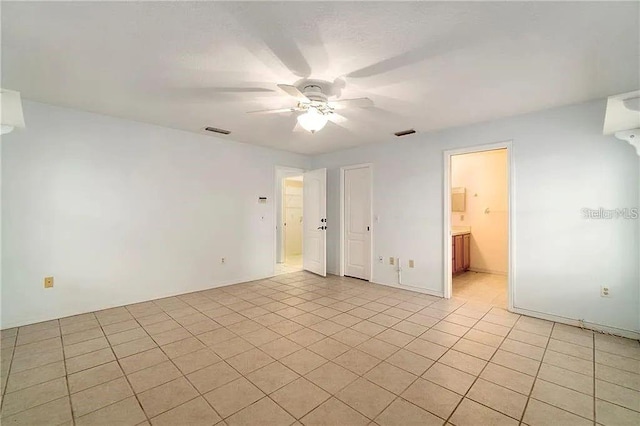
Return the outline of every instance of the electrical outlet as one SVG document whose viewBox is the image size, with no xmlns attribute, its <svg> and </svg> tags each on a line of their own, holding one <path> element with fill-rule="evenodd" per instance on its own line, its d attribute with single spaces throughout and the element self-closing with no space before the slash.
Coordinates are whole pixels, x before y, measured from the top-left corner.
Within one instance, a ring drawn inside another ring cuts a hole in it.
<svg viewBox="0 0 640 426">
<path fill-rule="evenodd" d="M 601 297 L 610 297 L 610 291 L 609 287 L 605 286 L 601 286 Z"/>
<path fill-rule="evenodd" d="M 227 258 L 223 257 L 221 258 L 221 262 L 219 263 L 224 264 L 226 263 L 226 259 Z"/>
<path fill-rule="evenodd" d="M 414 260 L 409 260 L 409 268 L 414 268 L 415 264 L 414 265 Z"/>
<path fill-rule="evenodd" d="M 44 288 L 52 288 L 54 284 L 54 277 L 45 277 L 44 280 Z"/>
<path fill-rule="evenodd" d="M 391 265 L 395 265 L 395 259 L 394 257 L 390 257 L 389 260 L 389 264 Z"/>
<path fill-rule="evenodd" d="M 383 256 L 379 256 L 378 259 L 378 261 L 381 265 L 383 262 Z"/>
</svg>

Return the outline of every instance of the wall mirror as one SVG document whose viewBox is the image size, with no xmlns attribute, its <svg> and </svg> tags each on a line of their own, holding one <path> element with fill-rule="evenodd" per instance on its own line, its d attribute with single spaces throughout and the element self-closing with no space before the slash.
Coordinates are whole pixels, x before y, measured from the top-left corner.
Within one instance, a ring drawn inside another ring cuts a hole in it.
<svg viewBox="0 0 640 426">
<path fill-rule="evenodd" d="M 451 198 L 452 212 L 465 212 L 466 206 L 466 189 L 463 187 L 453 187 L 452 190 Z"/>
</svg>

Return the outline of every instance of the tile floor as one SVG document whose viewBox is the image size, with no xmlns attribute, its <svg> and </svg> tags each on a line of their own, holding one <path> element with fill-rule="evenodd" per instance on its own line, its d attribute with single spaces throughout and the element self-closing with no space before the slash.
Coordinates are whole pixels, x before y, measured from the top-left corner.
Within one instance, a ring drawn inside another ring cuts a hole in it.
<svg viewBox="0 0 640 426">
<path fill-rule="evenodd" d="M 2 424 L 45 425 L 135 425 L 139 424 L 170 425 L 441 425 L 525 424 L 530 425 L 640 425 L 640 345 L 637 341 L 598 334 L 568 326 L 512 314 L 498 307 L 456 299 L 447 300 L 339 277 L 321 278 L 301 272 L 268 279 L 141 303 L 2 331 Z"/>
<path fill-rule="evenodd" d="M 505 308 L 506 309 L 508 305 L 507 292 L 507 277 L 504 275 L 468 271 L 453 276 L 452 288 L 454 297 L 463 299 L 474 302 L 485 303 Z"/>
<path fill-rule="evenodd" d="M 282 263 L 277 263 L 275 267 L 275 274 L 279 275 L 302 271 L 303 269 L 302 259 L 302 255 L 298 255 L 296 256 L 291 256 L 287 257 L 286 261 Z"/>
</svg>

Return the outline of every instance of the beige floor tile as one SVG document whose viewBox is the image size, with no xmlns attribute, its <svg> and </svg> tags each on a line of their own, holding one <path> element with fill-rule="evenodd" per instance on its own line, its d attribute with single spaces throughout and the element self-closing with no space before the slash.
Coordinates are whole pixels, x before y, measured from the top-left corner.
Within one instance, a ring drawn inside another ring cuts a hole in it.
<svg viewBox="0 0 640 426">
<path fill-rule="evenodd" d="M 621 370 L 601 364 L 595 364 L 596 371 L 595 371 L 597 379 L 617 384 L 624 387 L 638 391 L 640 391 L 640 374 L 635 374 L 627 371 Z"/>
<path fill-rule="evenodd" d="M 444 320 L 434 326 L 433 329 L 444 332 L 454 335 L 458 337 L 462 337 L 470 328 L 470 327 L 463 326 Z"/>
<path fill-rule="evenodd" d="M 40 367 L 57 361 L 61 361 L 64 359 L 62 349 L 55 349 L 48 351 L 24 354 L 20 356 L 14 356 L 11 365 L 11 372 L 16 373 L 30 369 Z"/>
<path fill-rule="evenodd" d="M 64 345 L 68 345 L 78 343 L 84 341 L 101 337 L 105 336 L 101 328 L 95 328 L 94 329 L 84 330 L 86 331 L 76 332 L 71 334 L 63 335 L 62 339 Z"/>
<path fill-rule="evenodd" d="M 447 352 L 437 361 L 441 363 L 465 372 L 475 376 L 479 375 L 482 370 L 486 365 L 487 361 L 452 349 Z"/>
<path fill-rule="evenodd" d="M 474 325 L 474 329 L 486 332 L 497 335 L 503 337 L 507 336 L 511 330 L 511 328 L 503 325 L 495 324 L 489 321 L 483 319 Z"/>
<path fill-rule="evenodd" d="M 183 326 L 192 334 L 197 336 L 204 333 L 218 329 L 222 326 L 210 319 L 205 319 L 205 320 L 191 324 Z"/>
<path fill-rule="evenodd" d="M 348 385 L 358 378 L 356 374 L 332 362 L 328 362 L 307 374 L 305 377 L 312 382 L 332 394 L 334 394 Z"/>
<path fill-rule="evenodd" d="M 280 362 L 286 366 L 299 374 L 304 375 L 320 366 L 328 361 L 324 358 L 306 349 L 302 349 L 281 359 Z"/>
<path fill-rule="evenodd" d="M 123 376 L 124 375 L 120 367 L 117 362 L 114 361 L 109 363 L 101 365 L 69 375 L 67 379 L 70 393 L 72 394 L 113 380 Z"/>
<path fill-rule="evenodd" d="M 428 330 L 428 327 L 414 323 L 410 321 L 405 320 L 398 323 L 394 325 L 392 329 L 408 334 L 412 336 L 417 337 L 421 335 Z"/>
<path fill-rule="evenodd" d="M 594 382 L 593 377 L 588 376 L 557 367 L 550 364 L 543 363 L 538 374 L 538 378 L 542 379 L 549 382 L 589 395 L 593 395 L 594 387 Z"/>
<path fill-rule="evenodd" d="M 300 377 L 297 373 L 285 366 L 279 362 L 275 362 L 249 373 L 246 377 L 265 393 L 269 394 Z"/>
<path fill-rule="evenodd" d="M 383 360 L 387 358 L 394 353 L 398 351 L 401 348 L 383 341 L 376 338 L 372 338 L 355 347 L 356 349 L 369 354 L 381 360 Z"/>
<path fill-rule="evenodd" d="M 549 364 L 575 372 L 589 376 L 593 376 L 594 364 L 590 361 L 557 352 L 551 350 L 547 350 L 544 355 L 543 362 Z"/>
<path fill-rule="evenodd" d="M 66 375 L 64 362 L 60 361 L 56 361 L 56 362 L 39 367 L 10 374 L 8 378 L 6 392 L 9 393 L 17 391 L 25 388 L 52 380 Z"/>
<path fill-rule="evenodd" d="M 322 389 L 304 378 L 300 378 L 275 391 L 270 396 L 275 402 L 296 418 L 301 418 L 330 397 L 330 394 L 326 392 Z"/>
<path fill-rule="evenodd" d="M 196 397 L 198 393 L 184 377 L 182 377 L 154 388 L 148 390 L 138 395 L 138 398 L 147 416 L 151 418 L 178 406 Z"/>
<path fill-rule="evenodd" d="M 556 324 L 552 332 L 551 337 L 558 340 L 561 340 L 590 348 L 593 348 L 594 342 L 593 332 L 589 330 L 583 330 L 578 328 L 561 324 Z"/>
<path fill-rule="evenodd" d="M 489 333 L 475 329 L 471 329 L 465 334 L 464 338 L 472 341 L 490 346 L 496 348 L 503 344 L 503 337 L 499 336 Z"/>
<path fill-rule="evenodd" d="M 119 362 L 123 370 L 126 374 L 130 374 L 136 371 L 153 366 L 168 360 L 168 358 L 158 347 L 150 350 L 133 355 L 119 360 Z"/>
<path fill-rule="evenodd" d="M 596 380 L 596 398 L 609 402 L 640 412 L 640 392 L 611 383 L 599 380 Z"/>
<path fill-rule="evenodd" d="M 178 357 L 172 360 L 173 362 L 184 375 L 188 374 L 218 362 L 221 360 L 214 352 L 208 349 L 201 349 L 201 350 Z"/>
<path fill-rule="evenodd" d="M 354 347 L 370 339 L 368 335 L 360 332 L 353 329 L 346 329 L 333 335 L 332 338 L 341 342 L 347 345 Z"/>
<path fill-rule="evenodd" d="M 337 399 L 332 397 L 301 419 L 301 422 L 306 426 L 364 426 L 370 424 L 370 420 L 347 405 Z"/>
<path fill-rule="evenodd" d="M 350 327 L 351 329 L 364 334 L 371 337 L 375 336 L 380 333 L 387 329 L 387 327 L 377 324 L 368 320 L 362 320 L 358 319 L 358 322 Z M 354 318 L 358 317 L 351 317 Z"/>
<path fill-rule="evenodd" d="M 612 404 L 608 402 L 597 399 L 596 402 L 596 419 L 597 423 L 607 426 L 637 426 L 640 422 L 640 412 L 630 410 L 621 406 Z"/>
<path fill-rule="evenodd" d="M 540 362 L 543 358 L 545 352 L 545 348 L 514 340 L 508 338 L 500 345 L 500 349 L 536 360 Z"/>
<path fill-rule="evenodd" d="M 556 407 L 534 399 L 530 399 L 527 405 L 523 419 L 523 422 L 531 426 L 545 426 L 552 425 L 575 426 L 593 426 L 593 421 L 583 418 L 569 412 Z"/>
<path fill-rule="evenodd" d="M 520 419 L 524 411 L 527 401 L 527 396 L 521 394 L 482 379 L 478 379 L 470 389 L 466 397 L 497 411 L 516 419 Z"/>
<path fill-rule="evenodd" d="M 227 359 L 250 350 L 255 348 L 252 344 L 240 337 L 235 337 L 228 340 L 223 341 L 214 343 L 207 346 L 217 354 L 217 355 L 223 359 Z"/>
<path fill-rule="evenodd" d="M 517 425 L 520 423 L 516 420 L 473 401 L 465 398 L 455 411 L 450 420 L 454 424 L 458 426 L 494 425 Z"/>
<path fill-rule="evenodd" d="M 464 395 L 473 383 L 476 377 L 438 362 L 437 362 L 428 369 L 421 377 L 425 379 L 444 387 L 461 395 Z"/>
<path fill-rule="evenodd" d="M 182 327 L 178 328 L 161 333 L 152 335 L 153 340 L 155 341 L 157 345 L 162 346 L 166 345 L 170 343 L 176 342 L 192 337 L 192 336 L 187 330 Z"/>
<path fill-rule="evenodd" d="M 448 348 L 429 341 L 418 338 L 413 341 L 404 347 L 406 349 L 430 359 L 435 360 L 439 359 L 443 355 L 447 352 Z"/>
<path fill-rule="evenodd" d="M 275 340 L 281 337 L 279 334 L 267 328 L 265 328 L 243 335 L 243 338 L 255 346 L 259 346 L 264 344 Z"/>
<path fill-rule="evenodd" d="M 567 342 L 560 340 L 552 339 L 549 340 L 548 349 L 557 352 L 565 354 L 584 359 L 589 361 L 593 361 L 593 348 L 583 346 L 572 343 Z"/>
<path fill-rule="evenodd" d="M 325 335 L 317 331 L 305 328 L 288 335 L 287 338 L 302 346 L 302 347 L 306 347 L 325 338 Z"/>
<path fill-rule="evenodd" d="M 152 426 L 173 426 L 178 425 L 201 426 L 209 426 L 220 423 L 221 418 L 202 397 L 198 397 L 151 419 Z"/>
<path fill-rule="evenodd" d="M 359 375 L 363 375 L 382 361 L 380 359 L 361 351 L 357 349 L 352 349 L 333 360 L 335 363 Z"/>
<path fill-rule="evenodd" d="M 403 347 L 416 338 L 411 335 L 392 329 L 387 329 L 381 333 L 376 336 L 376 338 L 390 344 L 394 345 L 398 347 Z"/>
<path fill-rule="evenodd" d="M 59 337 L 55 337 L 53 338 L 39 341 L 19 346 L 15 346 L 13 353 L 17 360 L 25 355 L 44 352 L 48 352 L 61 349 L 62 347 L 61 341 Z"/>
<path fill-rule="evenodd" d="M 493 363 L 489 363 L 480 375 L 481 378 L 528 396 L 534 383 L 534 377 Z"/>
<path fill-rule="evenodd" d="M 107 348 L 71 358 L 66 359 L 66 365 L 67 373 L 70 374 L 110 362 L 115 361 L 115 358 L 111 349 L 112 348 Z"/>
<path fill-rule="evenodd" d="M 66 380 L 63 376 L 47 382 L 28 387 L 5 395 L 3 400 L 2 415 L 6 416 L 18 413 L 34 407 L 60 398 L 68 394 Z"/>
<path fill-rule="evenodd" d="M 98 337 L 100 338 L 93 339 L 70 345 L 64 345 L 64 354 L 66 358 L 70 358 L 81 355 L 96 351 L 101 349 L 109 347 L 109 343 L 106 338 L 102 337 Z"/>
<path fill-rule="evenodd" d="M 419 378 L 402 394 L 403 398 L 424 409 L 442 418 L 448 418 L 463 397 L 445 388 L 423 379 Z"/>
<path fill-rule="evenodd" d="M 74 415 L 79 417 L 109 405 L 127 398 L 134 395 L 125 378 L 119 378 L 114 380 L 92 387 L 80 392 L 71 395 L 71 399 Z"/>
<path fill-rule="evenodd" d="M 499 349 L 494 355 L 490 362 L 536 377 L 537 373 L 541 362 L 532 359 L 508 352 Z"/>
<path fill-rule="evenodd" d="M 224 418 L 229 416 L 257 401 L 266 395 L 263 392 L 243 377 L 237 379 L 211 391 L 204 395 L 205 398 L 216 411 Z"/>
<path fill-rule="evenodd" d="M 570 412 L 586 418 L 593 419 L 594 404 L 592 395 L 591 396 L 538 379 L 535 383 L 531 397 L 563 409 Z"/>
<path fill-rule="evenodd" d="M 280 335 L 287 336 L 295 332 L 304 328 L 302 325 L 290 320 L 286 319 L 285 320 L 272 325 L 267 327 L 270 329 L 280 334 Z"/>
<path fill-rule="evenodd" d="M 232 381 L 240 377 L 240 374 L 226 363 L 224 362 L 219 362 L 217 363 L 191 373 L 186 376 L 199 392 L 203 394 Z"/>
<path fill-rule="evenodd" d="M 143 338 L 135 340 L 112 347 L 113 351 L 118 359 L 130 356 L 157 347 L 157 344 L 149 337 L 143 337 Z"/>
<path fill-rule="evenodd" d="M 439 320 L 430 316 L 425 315 L 418 313 L 417 313 L 406 319 L 406 321 L 408 321 L 424 327 L 431 327 L 438 323 L 440 321 Z"/>
<path fill-rule="evenodd" d="M 633 358 L 626 357 L 598 350 L 596 350 L 596 363 L 606 365 L 615 368 L 623 370 L 636 374 L 640 374 L 640 361 Z"/>
<path fill-rule="evenodd" d="M 26 333 L 22 332 L 22 328 L 18 335 L 15 345 L 18 346 L 36 342 L 52 338 L 61 336 L 61 332 L 58 327 L 54 327 L 43 330 Z"/>
<path fill-rule="evenodd" d="M 110 335 L 107 335 L 107 340 L 108 338 L 110 344 L 113 346 L 142 338 L 148 336 L 147 332 L 141 327 L 131 329 Z"/>
<path fill-rule="evenodd" d="M 281 337 L 277 339 L 269 342 L 260 346 L 260 349 L 275 359 L 280 359 L 297 351 L 303 347 L 285 337 Z"/>
<path fill-rule="evenodd" d="M 230 426 L 251 426 L 255 425 L 256 419 L 260 419 L 261 425 L 280 426 L 290 425 L 296 420 L 292 416 L 270 399 L 266 397 L 226 419 L 225 422 Z"/>
<path fill-rule="evenodd" d="M 393 401 L 395 397 L 392 393 L 373 383 L 363 378 L 360 378 L 355 381 L 340 391 L 335 396 L 340 400 L 372 420 L 379 414 Z"/>
<path fill-rule="evenodd" d="M 350 346 L 344 344 L 340 342 L 329 337 L 324 339 L 313 344 L 307 347 L 308 349 L 320 355 L 329 360 L 331 360 L 337 357 L 346 352 L 350 349 Z"/>
<path fill-rule="evenodd" d="M 399 395 L 412 383 L 416 380 L 417 376 L 390 364 L 386 362 L 382 362 L 364 375 L 365 378 L 389 391 Z"/>
<path fill-rule="evenodd" d="M 2 418 L 2 424 L 21 426 L 29 426 L 51 424 L 57 425 L 72 422 L 72 415 L 70 402 L 68 395 L 60 398 L 21 412 L 14 415 L 8 415 L 3 411 Z"/>
<path fill-rule="evenodd" d="M 402 399 L 398 398 L 375 419 L 376 424 L 383 426 L 441 426 L 444 422 L 444 420 Z"/>
<path fill-rule="evenodd" d="M 389 357 L 385 361 L 404 370 L 416 375 L 422 375 L 434 362 L 434 361 L 412 352 L 404 349 L 403 348 Z"/>
<path fill-rule="evenodd" d="M 182 374 L 169 360 L 164 362 L 142 370 L 137 371 L 131 374 L 127 375 L 127 377 L 135 393 L 139 393 L 182 376 Z"/>
<path fill-rule="evenodd" d="M 522 316 L 517 322 L 514 326 L 514 330 L 515 329 L 531 333 L 539 334 L 545 336 L 550 336 L 553 326 L 553 322 L 534 318 L 526 317 Z"/>
<path fill-rule="evenodd" d="M 76 418 L 75 424 L 79 426 L 85 425 L 89 426 L 104 425 L 134 426 L 146 421 L 146 417 L 137 400 L 135 397 L 131 397 L 92 412 L 83 416 Z"/>
<path fill-rule="evenodd" d="M 264 352 L 256 348 L 227 359 L 227 362 L 234 368 L 242 374 L 245 375 L 274 361 L 274 359 Z"/>
<path fill-rule="evenodd" d="M 508 334 L 508 339 L 514 340 L 543 348 L 547 346 L 549 339 L 548 337 L 533 333 L 529 333 L 524 331 L 514 329 Z"/>
<path fill-rule="evenodd" d="M 173 359 L 183 355 L 197 351 L 205 348 L 206 346 L 200 341 L 196 337 L 191 337 L 186 339 L 175 342 L 162 346 L 161 347 L 162 351 L 170 358 Z"/>
<path fill-rule="evenodd" d="M 475 342 L 465 338 L 462 338 L 451 348 L 463 353 L 482 359 L 486 361 L 490 360 L 496 350 L 494 347 Z"/>
<path fill-rule="evenodd" d="M 129 330 L 140 328 L 140 324 L 135 320 L 130 320 L 126 321 L 108 325 L 103 328 L 103 332 L 108 336 Z M 95 320 L 95 324 L 99 326 L 98 322 Z"/>
</svg>

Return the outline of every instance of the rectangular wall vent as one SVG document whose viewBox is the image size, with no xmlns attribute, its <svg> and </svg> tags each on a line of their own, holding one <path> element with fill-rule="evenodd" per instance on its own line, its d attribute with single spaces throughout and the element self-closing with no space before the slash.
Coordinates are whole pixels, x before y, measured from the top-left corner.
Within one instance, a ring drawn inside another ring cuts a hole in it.
<svg viewBox="0 0 640 426">
<path fill-rule="evenodd" d="M 400 137 L 412 134 L 414 134 L 417 132 L 413 129 L 409 129 L 407 130 L 401 131 L 394 133 L 395 136 Z"/>
<path fill-rule="evenodd" d="M 206 127 L 205 130 L 211 132 L 227 135 L 229 135 L 231 132 L 227 130 L 217 128 L 213 127 Z"/>
</svg>

